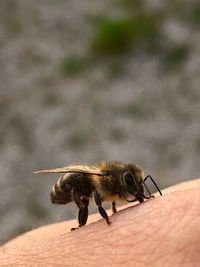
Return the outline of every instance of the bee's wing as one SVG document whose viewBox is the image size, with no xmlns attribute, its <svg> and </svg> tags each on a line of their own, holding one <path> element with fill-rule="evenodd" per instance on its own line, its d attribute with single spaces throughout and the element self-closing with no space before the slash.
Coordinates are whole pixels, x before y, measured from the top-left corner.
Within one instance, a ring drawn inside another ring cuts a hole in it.
<svg viewBox="0 0 200 267">
<path fill-rule="evenodd" d="M 96 166 L 79 165 L 70 165 L 68 166 L 67 166 L 59 168 L 44 170 L 42 170 L 34 172 L 35 173 L 69 173 L 67 172 L 82 173 L 93 174 L 102 176 L 102 173 L 99 168 L 95 167 Z"/>
</svg>

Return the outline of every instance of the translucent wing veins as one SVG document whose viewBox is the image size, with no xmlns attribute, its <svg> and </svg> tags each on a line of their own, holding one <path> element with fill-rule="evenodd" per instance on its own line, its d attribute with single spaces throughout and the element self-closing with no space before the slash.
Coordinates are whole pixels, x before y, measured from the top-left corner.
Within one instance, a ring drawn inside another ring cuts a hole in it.
<svg viewBox="0 0 200 267">
<path fill-rule="evenodd" d="M 37 171 L 33 173 L 37 173 L 66 173 L 70 172 L 83 173 L 93 174 L 102 176 L 102 173 L 99 168 L 98 168 L 94 166 L 78 165 L 70 165 L 72 166 L 67 166 L 59 168 L 43 170 Z"/>
</svg>

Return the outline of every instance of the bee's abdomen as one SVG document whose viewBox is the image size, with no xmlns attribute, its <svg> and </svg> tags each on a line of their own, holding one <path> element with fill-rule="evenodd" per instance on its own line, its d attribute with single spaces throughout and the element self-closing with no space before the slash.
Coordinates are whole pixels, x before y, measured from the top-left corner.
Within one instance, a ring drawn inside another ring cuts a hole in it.
<svg viewBox="0 0 200 267">
<path fill-rule="evenodd" d="M 67 181 L 63 182 L 63 177 L 61 177 L 55 184 L 53 187 L 51 192 L 50 195 L 51 202 L 55 204 L 66 204 L 72 201 L 73 200 L 72 193 L 72 189 L 70 185 L 66 182 Z"/>
</svg>

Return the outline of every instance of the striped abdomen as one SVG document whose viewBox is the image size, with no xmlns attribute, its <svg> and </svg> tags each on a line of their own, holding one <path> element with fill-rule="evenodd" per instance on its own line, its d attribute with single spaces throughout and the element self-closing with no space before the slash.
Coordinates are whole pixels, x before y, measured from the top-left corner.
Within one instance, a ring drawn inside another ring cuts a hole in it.
<svg viewBox="0 0 200 267">
<path fill-rule="evenodd" d="M 51 202 L 55 204 L 66 204 L 72 201 L 73 199 L 72 192 L 72 188 L 68 182 L 68 178 L 69 174 L 66 174 L 60 178 L 55 184 L 53 187 L 51 192 L 50 195 Z"/>
</svg>

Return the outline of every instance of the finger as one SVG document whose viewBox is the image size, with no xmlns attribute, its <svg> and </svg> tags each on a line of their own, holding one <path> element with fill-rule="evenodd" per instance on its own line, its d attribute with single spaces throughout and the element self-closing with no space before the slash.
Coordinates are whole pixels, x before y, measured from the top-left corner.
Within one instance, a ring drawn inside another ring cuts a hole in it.
<svg viewBox="0 0 200 267">
<path fill-rule="evenodd" d="M 150 262 L 152 266 L 180 266 L 181 261 L 185 261 L 187 266 L 193 266 L 192 264 L 199 259 L 200 230 L 200 214 L 199 210 L 200 192 L 199 181 L 193 181 L 184 185 L 173 187 L 173 190 L 169 189 L 170 192 L 176 189 L 176 193 L 168 193 L 163 196 L 136 206 L 127 208 L 111 216 L 111 221 L 114 221 L 109 228 L 102 220 L 91 224 L 83 228 L 72 233 L 67 231 L 66 227 L 71 227 L 71 221 L 49 226 L 30 232 L 29 235 L 34 240 L 24 242 L 19 238 L 6 244 L 4 250 L 5 251 L 0 263 L 5 263 L 11 267 L 10 263 L 15 262 L 15 267 L 18 264 L 25 266 L 28 260 L 35 264 L 30 266 L 57 266 L 93 266 L 103 265 L 108 266 L 119 266 L 126 262 L 126 266 L 132 266 L 134 261 L 134 266 L 146 266 Z M 95 215 L 90 218 L 96 219 Z"/>
<path fill-rule="evenodd" d="M 28 232 L 8 242 L 9 244 L 10 245 L 15 244 L 12 246 L 15 246 L 17 241 L 17 246 L 22 246 L 27 245 L 28 247 L 31 243 L 41 239 L 41 235 L 44 238 L 50 238 L 58 235 L 58 233 L 63 233 L 64 236 L 66 234 L 71 231 L 69 230 L 77 224 L 77 220 L 75 218 L 74 220 L 70 220 L 59 223 L 48 225 L 43 226 L 34 230 Z M 170 187 L 166 189 L 162 190 L 163 194 L 164 195 L 169 194 L 173 192 L 183 191 L 188 189 L 200 187 L 200 179 L 195 179 L 197 180 L 193 180 L 181 183 Z M 94 214 L 90 215 L 88 220 L 88 224 L 95 222 L 101 219 L 99 215 L 100 214 Z M 118 211 L 125 209 L 128 207 L 131 207 L 138 204 L 136 203 L 132 204 L 129 204 L 118 207 Z M 108 210 L 108 214 L 111 215 L 111 210 Z"/>
</svg>

